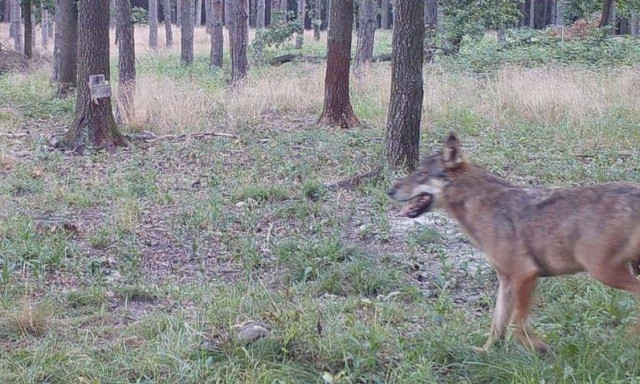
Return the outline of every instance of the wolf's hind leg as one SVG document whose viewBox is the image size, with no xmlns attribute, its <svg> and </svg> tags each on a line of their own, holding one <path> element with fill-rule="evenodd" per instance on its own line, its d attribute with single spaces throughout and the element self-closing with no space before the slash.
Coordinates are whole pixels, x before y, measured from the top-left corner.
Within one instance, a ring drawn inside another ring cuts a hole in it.
<svg viewBox="0 0 640 384">
<path fill-rule="evenodd" d="M 609 265 L 602 265 L 598 268 L 588 269 L 591 275 L 602 283 L 614 288 L 628 291 L 633 293 L 640 310 L 640 277 L 637 273 L 638 269 L 637 260 L 613 266 Z M 640 322 L 638 322 L 636 326 L 636 332 L 640 334 Z"/>
</svg>

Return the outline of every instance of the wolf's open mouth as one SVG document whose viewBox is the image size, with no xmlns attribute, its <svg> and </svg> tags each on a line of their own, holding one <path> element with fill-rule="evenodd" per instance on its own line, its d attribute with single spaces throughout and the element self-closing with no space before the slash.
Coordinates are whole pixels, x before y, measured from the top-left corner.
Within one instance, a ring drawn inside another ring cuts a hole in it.
<svg viewBox="0 0 640 384">
<path fill-rule="evenodd" d="M 402 209 L 401 214 L 406 216 L 410 218 L 415 218 L 419 216 L 428 211 L 431 206 L 433 202 L 433 197 L 431 194 L 425 193 L 412 199 L 410 203 Z"/>
</svg>

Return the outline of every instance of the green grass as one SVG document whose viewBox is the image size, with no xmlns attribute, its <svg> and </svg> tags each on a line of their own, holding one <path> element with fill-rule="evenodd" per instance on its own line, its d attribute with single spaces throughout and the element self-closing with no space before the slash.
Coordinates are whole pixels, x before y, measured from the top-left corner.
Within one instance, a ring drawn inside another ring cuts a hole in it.
<svg viewBox="0 0 640 384">
<path fill-rule="evenodd" d="M 224 71 L 208 71 L 205 52 L 198 53 L 194 68 L 183 68 L 174 54 L 141 55 L 138 70 L 142 79 L 164 79 L 180 86 L 187 97 L 182 123 L 159 133 L 230 132 L 236 136 L 171 139 L 134 146 L 113 154 L 71 155 L 49 149 L 41 138 L 54 135 L 72 119 L 73 99 L 57 100 L 48 82 L 48 68 L 25 75 L 0 75 L 0 133 L 32 132 L 16 141 L 0 136 L 0 153 L 18 157 L 15 167 L 0 172 L 0 383 L 205 383 L 634 383 L 640 375 L 638 338 L 628 333 L 640 315 L 633 299 L 581 275 L 541 281 L 531 323 L 553 350 L 550 356 L 535 355 L 508 339 L 487 354 L 476 354 L 471 347 L 482 345 L 488 332 L 496 287 L 495 275 L 453 226 L 439 217 L 431 224 L 398 223 L 397 205 L 384 194 L 393 177 L 386 174 L 351 191 L 328 190 L 323 184 L 372 170 L 382 158 L 389 64 L 375 64 L 369 77 L 353 82 L 354 109 L 369 126 L 350 130 L 314 126 L 321 105 L 322 83 L 315 80 L 323 68 L 298 64 L 253 69 L 245 88 L 227 91 Z M 421 140 L 423 154 L 439 148 L 442 138 L 452 129 L 458 132 L 471 159 L 518 184 L 567 186 L 614 180 L 639 181 L 640 108 L 632 84 L 639 76 L 618 63 L 607 71 L 593 72 L 579 66 L 539 68 L 493 67 L 487 76 L 460 70 L 479 46 L 466 46 L 457 64 L 443 58 L 425 69 L 427 92 Z M 305 92 L 271 98 L 265 79 L 296 79 Z M 250 321 L 267 324 L 269 336 L 249 344 L 236 338 L 241 325 Z M 171 121 L 170 113 L 157 106 L 156 95 L 140 95 L 153 113 L 146 128 L 154 130 L 153 121 Z M 43 230 L 40 218 L 65 216 L 78 230 Z M 389 52 L 391 33 L 380 32 L 375 52 Z M 212 105 L 202 116 L 188 104 L 204 96 Z M 324 45 L 311 42 L 302 49 L 306 55 L 324 55 Z M 244 104 L 254 92 L 265 96 L 263 107 Z"/>
</svg>

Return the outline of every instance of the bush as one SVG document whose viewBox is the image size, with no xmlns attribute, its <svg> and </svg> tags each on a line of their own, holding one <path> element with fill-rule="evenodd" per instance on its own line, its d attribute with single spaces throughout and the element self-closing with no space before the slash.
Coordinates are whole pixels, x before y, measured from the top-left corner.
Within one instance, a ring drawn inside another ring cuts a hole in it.
<svg viewBox="0 0 640 384">
<path fill-rule="evenodd" d="M 465 38 L 459 56 L 442 56 L 441 61 L 446 65 L 455 69 L 466 70 L 479 73 L 490 72 L 500 68 L 505 65 L 516 65 L 530 67 L 542 65 L 557 64 L 577 65 L 589 67 L 602 67 L 618 65 L 635 65 L 640 59 L 640 42 L 631 38 L 619 37 L 609 37 L 605 31 L 597 29 L 585 33 L 583 38 L 574 37 L 569 39 L 553 30 L 540 31 L 528 29 L 507 30 L 506 42 L 499 44 L 494 36 L 486 36 L 480 39 Z"/>
<path fill-rule="evenodd" d="M 250 52 L 256 62 L 264 62 L 264 49 L 270 47 L 278 48 L 283 44 L 290 41 L 295 33 L 303 33 L 303 27 L 299 20 L 293 19 L 293 12 L 289 12 L 275 11 L 272 17 L 272 21 L 269 27 L 257 30 L 255 37 L 250 46 Z"/>
<path fill-rule="evenodd" d="M 139 7 L 133 7 L 132 10 L 132 19 L 134 24 L 147 24 L 148 22 L 148 12 L 146 9 Z"/>
</svg>

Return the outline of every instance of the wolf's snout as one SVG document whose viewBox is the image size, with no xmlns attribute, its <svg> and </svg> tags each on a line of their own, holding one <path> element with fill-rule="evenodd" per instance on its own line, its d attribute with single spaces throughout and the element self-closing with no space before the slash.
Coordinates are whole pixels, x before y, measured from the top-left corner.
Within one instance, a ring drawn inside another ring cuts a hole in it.
<svg viewBox="0 0 640 384">
<path fill-rule="evenodd" d="M 395 192 L 395 188 L 390 188 L 387 192 L 387 194 L 391 197 L 393 197 L 394 196 L 396 191 Z"/>
</svg>

